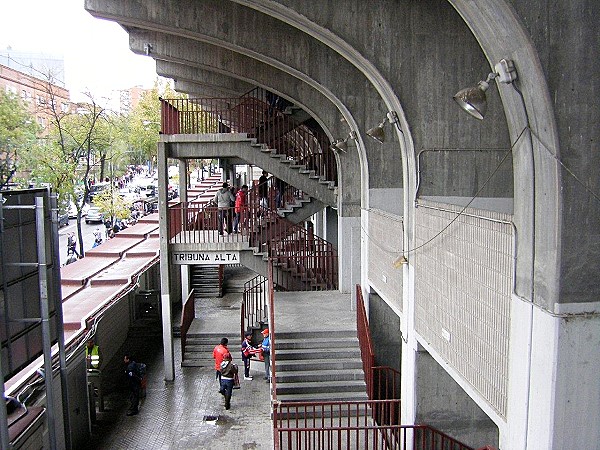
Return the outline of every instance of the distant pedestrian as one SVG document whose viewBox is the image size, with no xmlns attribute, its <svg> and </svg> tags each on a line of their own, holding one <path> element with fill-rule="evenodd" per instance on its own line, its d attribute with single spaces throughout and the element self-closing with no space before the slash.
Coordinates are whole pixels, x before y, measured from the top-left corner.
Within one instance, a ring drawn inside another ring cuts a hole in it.
<svg viewBox="0 0 600 450">
<path fill-rule="evenodd" d="M 235 215 L 233 227 L 233 232 L 238 234 L 238 228 L 241 221 L 242 223 L 242 228 L 244 227 L 246 210 L 247 208 L 247 196 L 248 186 L 244 184 L 241 188 L 236 194 L 235 207 Z"/>
<path fill-rule="evenodd" d="M 228 338 L 223 337 L 220 342 L 213 350 L 213 357 L 215 360 L 216 379 L 220 381 L 221 375 L 221 371 L 220 366 L 223 360 L 225 355 L 230 354 L 228 347 L 227 348 L 228 342 Z"/>
<path fill-rule="evenodd" d="M 91 338 L 86 341 L 85 356 L 86 354 L 86 365 L 88 370 L 99 370 L 101 361 L 101 355 L 100 350 L 98 345 L 96 345 L 94 340 L 95 339 Z"/>
<path fill-rule="evenodd" d="M 80 256 L 76 249 L 77 245 L 77 240 L 75 236 L 74 232 L 70 232 L 69 234 L 68 232 L 68 239 L 67 244 L 68 248 L 67 255 L 74 255 L 78 258 L 80 258 Z"/>
<path fill-rule="evenodd" d="M 228 220 L 228 215 L 231 210 L 231 202 L 235 202 L 235 198 L 232 193 L 227 182 L 224 182 L 221 189 L 216 193 L 213 199 L 213 202 L 216 203 L 218 210 L 218 231 L 220 235 L 223 235 L 223 226 L 224 222 L 227 222 L 227 229 L 230 233 L 232 229 L 232 221 Z"/>
<path fill-rule="evenodd" d="M 102 243 L 103 242 L 102 235 L 99 228 L 96 228 L 96 229 L 93 234 L 94 236 L 94 243 L 92 247 L 92 248 L 96 247 Z"/>
<path fill-rule="evenodd" d="M 266 210 L 268 207 L 268 193 L 269 189 L 268 182 L 268 172 L 263 170 L 262 174 L 258 181 L 259 203 L 259 207 Z M 266 212 L 263 211 L 259 211 L 259 214 L 262 215 Z"/>
<path fill-rule="evenodd" d="M 220 390 L 221 394 L 225 397 L 225 409 L 228 410 L 230 409 L 230 404 L 234 385 L 234 381 L 236 377 L 238 372 L 238 368 L 232 361 L 232 357 L 230 353 L 227 353 L 224 357 L 221 363 L 220 367 L 221 375 L 220 386 Z"/>
<path fill-rule="evenodd" d="M 141 386 L 143 377 L 140 373 L 138 365 L 129 354 L 124 356 L 125 372 L 130 393 L 129 396 L 130 405 L 126 416 L 138 415 L 139 411 L 139 405 Z"/>
<path fill-rule="evenodd" d="M 264 379 L 268 381 L 270 380 L 270 351 L 271 347 L 270 342 L 269 329 L 265 329 L 261 332 L 263 336 L 263 340 L 259 347 L 262 352 L 262 356 L 264 359 L 265 371 L 265 375 Z"/>
</svg>

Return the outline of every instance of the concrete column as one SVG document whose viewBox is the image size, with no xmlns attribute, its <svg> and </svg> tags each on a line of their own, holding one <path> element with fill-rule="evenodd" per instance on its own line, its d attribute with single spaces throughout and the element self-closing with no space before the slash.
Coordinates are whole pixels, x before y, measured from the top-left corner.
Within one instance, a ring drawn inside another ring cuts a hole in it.
<svg viewBox="0 0 600 450">
<path fill-rule="evenodd" d="M 179 194 L 181 202 L 187 202 L 187 190 L 188 186 L 191 186 L 191 180 L 187 180 L 187 169 L 188 165 L 187 160 L 178 160 L 179 176 Z"/>
<path fill-rule="evenodd" d="M 326 239 L 324 231 L 324 222 L 323 218 L 324 214 L 324 209 L 315 214 L 314 217 L 314 226 L 315 234 L 325 239 Z"/>
<path fill-rule="evenodd" d="M 338 218 L 337 211 L 332 208 L 328 207 L 323 210 L 323 228 L 324 226 L 323 234 L 324 238 L 329 242 L 331 242 L 336 249 L 339 249 L 338 232 Z"/>
<path fill-rule="evenodd" d="M 160 252 L 160 272 L 162 327 L 163 333 L 164 365 L 165 381 L 174 381 L 174 352 L 172 334 L 171 302 L 170 295 L 169 252 L 168 237 L 169 233 L 168 226 L 168 202 L 167 198 L 168 184 L 168 180 L 166 147 L 163 142 L 158 142 L 158 168 L 159 182 L 158 186 L 159 200 L 159 230 Z"/>
<path fill-rule="evenodd" d="M 180 273 L 181 279 L 181 292 L 182 304 L 185 305 L 185 301 L 187 300 L 190 289 L 189 266 L 190 265 L 180 265 L 181 269 Z"/>
<path fill-rule="evenodd" d="M 512 447 L 510 442 L 502 448 L 514 448 L 579 449 L 596 447 L 600 441 L 600 428 L 589 424 L 600 424 L 600 376 L 600 359 L 597 352 L 600 347 L 600 317 L 596 314 L 587 314 L 586 309 L 592 305 L 561 305 L 562 310 L 557 315 L 534 306 L 531 315 L 531 355 L 530 380 L 526 385 L 529 389 L 529 397 L 524 397 L 520 400 L 529 405 L 527 416 L 510 417 L 511 426 L 513 421 L 526 422 L 526 440 L 522 447 Z M 510 436 L 515 438 L 516 432 Z"/>
</svg>

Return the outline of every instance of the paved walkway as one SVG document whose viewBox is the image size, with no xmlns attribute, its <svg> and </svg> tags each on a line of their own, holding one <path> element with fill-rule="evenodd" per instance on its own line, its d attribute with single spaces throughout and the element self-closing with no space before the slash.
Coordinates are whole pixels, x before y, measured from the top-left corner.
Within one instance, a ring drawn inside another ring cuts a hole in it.
<svg viewBox="0 0 600 450">
<path fill-rule="evenodd" d="M 175 449 L 248 450 L 273 448 L 272 427 L 270 416 L 270 385 L 263 380 L 263 363 L 251 366 L 251 374 L 255 376 L 253 381 L 241 380 L 241 389 L 234 391 L 230 410 L 225 410 L 222 396 L 217 392 L 218 388 L 213 367 L 180 367 L 181 355 L 180 340 L 175 338 L 175 382 L 164 382 L 162 342 L 160 337 L 128 340 L 126 351 L 133 348 L 138 360 L 147 363 L 149 370 L 147 396 L 141 404 L 140 412 L 137 416 L 127 417 L 126 412 L 128 405 L 127 392 L 116 392 L 105 397 L 105 412 L 98 414 L 89 448 L 98 449 Z M 238 351 L 239 319 L 242 293 L 230 293 L 221 298 L 204 299 L 196 304 L 196 317 L 203 318 L 193 325 L 199 330 L 224 331 L 230 339 L 233 358 L 243 375 L 243 365 Z"/>
<path fill-rule="evenodd" d="M 230 410 L 226 410 L 215 379 L 214 366 L 198 368 L 180 366 L 181 354 L 180 340 L 175 338 L 175 382 L 164 382 L 162 339 L 158 336 L 130 339 L 121 353 L 131 352 L 148 365 L 148 391 L 137 416 L 127 417 L 126 412 L 128 406 L 127 391 L 116 392 L 105 397 L 106 412 L 99 413 L 88 449 L 173 449 L 248 450 L 273 448 L 272 423 L 270 416 L 270 385 L 263 380 L 263 363 L 253 363 L 251 369 L 252 381 L 241 380 L 241 389 L 234 391 Z M 317 292 L 287 293 L 277 292 L 276 297 L 276 332 L 305 331 L 309 337 L 311 330 L 356 330 L 356 322 L 350 295 L 336 292 Z M 239 329 L 242 292 L 231 292 L 220 298 L 203 299 L 196 302 L 196 318 L 192 326 L 193 332 L 221 333 L 230 339 L 230 347 L 234 360 L 243 375 L 243 366 L 239 350 Z M 248 269 L 239 268 L 226 271 L 226 284 L 232 291 L 237 291 L 245 280 L 255 275 Z"/>
</svg>

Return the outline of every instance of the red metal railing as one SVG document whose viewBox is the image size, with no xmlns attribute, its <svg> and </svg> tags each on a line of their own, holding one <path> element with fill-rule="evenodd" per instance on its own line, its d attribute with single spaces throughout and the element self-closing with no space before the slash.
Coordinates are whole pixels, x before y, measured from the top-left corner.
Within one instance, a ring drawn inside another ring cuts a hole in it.
<svg viewBox="0 0 600 450">
<path fill-rule="evenodd" d="M 244 133 L 270 148 L 312 171 L 319 177 L 337 183 L 337 171 L 334 152 L 330 150 L 330 142 L 325 134 L 311 129 L 295 120 L 263 100 L 248 95 L 237 98 L 165 99 L 161 99 L 161 133 L 166 134 Z"/>
<path fill-rule="evenodd" d="M 194 290 L 192 289 L 189 294 L 185 302 L 183 307 L 180 327 L 181 343 L 182 359 L 184 358 L 186 345 L 187 333 L 195 317 L 195 307 Z"/>
<path fill-rule="evenodd" d="M 276 449 L 341 449 L 442 450 L 474 450 L 432 427 L 424 425 L 398 425 L 399 421 L 400 400 L 369 400 L 367 401 L 332 402 L 301 402 L 273 403 L 273 412 Z"/>
<path fill-rule="evenodd" d="M 268 312 L 267 308 L 268 296 L 268 287 L 267 278 L 258 275 L 244 283 L 244 289 L 241 316 L 241 337 L 243 340 L 244 333 L 252 327 L 268 322 Z"/>
<path fill-rule="evenodd" d="M 366 311 L 360 285 L 356 285 L 357 316 L 357 329 L 360 349 L 367 390 L 368 399 L 374 399 L 374 392 L 373 373 L 372 368 L 375 366 L 374 361 L 374 353 Z"/>
<path fill-rule="evenodd" d="M 312 229 L 297 225 L 279 216 L 277 212 L 261 205 L 257 185 L 247 193 L 248 205 L 242 210 L 237 233 L 220 235 L 218 224 L 219 219 L 225 219 L 227 223 L 221 228 L 226 232 L 231 230 L 234 208 L 227 208 L 220 211 L 213 204 L 181 203 L 170 206 L 168 215 L 170 243 L 207 243 L 230 242 L 248 242 L 250 247 L 258 248 L 260 252 L 273 259 L 279 269 L 275 274 L 275 283 L 279 289 L 292 290 L 314 290 L 337 289 L 338 283 L 338 268 L 337 253 L 332 244 L 315 235 Z"/>
</svg>

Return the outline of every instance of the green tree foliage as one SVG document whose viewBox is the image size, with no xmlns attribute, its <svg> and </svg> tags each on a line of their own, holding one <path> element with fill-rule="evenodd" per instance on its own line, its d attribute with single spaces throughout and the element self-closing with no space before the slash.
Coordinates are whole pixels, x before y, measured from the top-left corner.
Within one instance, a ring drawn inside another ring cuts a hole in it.
<svg viewBox="0 0 600 450">
<path fill-rule="evenodd" d="M 15 95 L 0 91 L 0 189 L 4 189 L 11 181 L 19 169 L 19 156 L 27 152 L 36 145 L 36 135 L 38 128 L 33 117 L 28 112 L 21 99 Z"/>
<path fill-rule="evenodd" d="M 98 207 L 105 217 L 111 217 L 111 222 L 114 223 L 114 219 L 126 219 L 130 217 L 131 212 L 130 210 L 131 202 L 127 201 L 120 196 L 117 189 L 113 187 L 99 194 L 94 197 L 94 206 Z"/>
<path fill-rule="evenodd" d="M 133 159 L 139 164 L 155 160 L 157 153 L 157 144 L 160 128 L 160 97 L 165 98 L 180 98 L 184 96 L 175 92 L 166 81 L 162 82 L 157 80 L 153 88 L 143 94 L 139 102 L 136 106 L 129 114 L 126 121 L 123 124 L 123 133 L 126 137 L 129 148 L 133 151 Z"/>
</svg>

